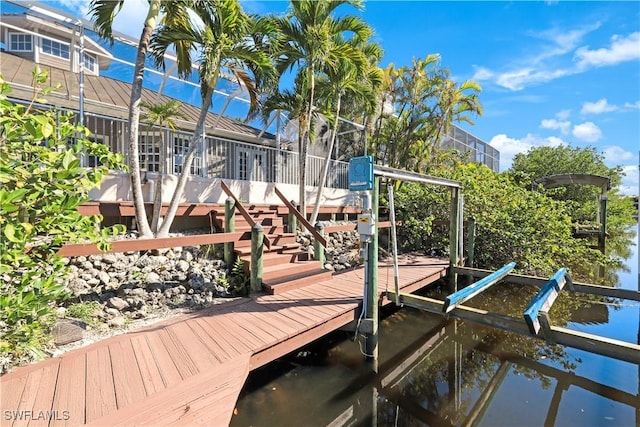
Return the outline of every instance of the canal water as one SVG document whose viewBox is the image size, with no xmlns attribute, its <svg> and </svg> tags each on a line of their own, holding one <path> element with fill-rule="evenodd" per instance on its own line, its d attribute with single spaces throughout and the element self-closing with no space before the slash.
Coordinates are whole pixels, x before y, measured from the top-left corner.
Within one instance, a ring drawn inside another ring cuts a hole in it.
<svg viewBox="0 0 640 427">
<path fill-rule="evenodd" d="M 232 426 L 564 426 L 640 426 L 640 366 L 575 349 L 548 344 L 542 341 L 410 309 L 391 310 L 381 323 L 379 372 L 375 375 L 363 358 L 359 342 L 348 332 L 336 332 L 298 352 L 251 373 L 238 402 Z M 563 291 L 550 312 L 552 323 L 572 329 L 640 344 L 640 302 L 596 297 Z M 519 317 L 537 288 L 501 283 L 468 302 L 469 305 Z M 628 270 L 619 274 L 619 288 L 638 290 L 638 249 L 637 235 L 633 255 L 628 261 Z"/>
</svg>

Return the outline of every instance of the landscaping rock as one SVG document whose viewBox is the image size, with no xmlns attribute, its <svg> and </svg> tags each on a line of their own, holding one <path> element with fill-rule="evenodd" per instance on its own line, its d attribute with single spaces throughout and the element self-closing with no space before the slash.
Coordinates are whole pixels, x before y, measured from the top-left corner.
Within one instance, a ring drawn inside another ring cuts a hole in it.
<svg viewBox="0 0 640 427">
<path fill-rule="evenodd" d="M 86 329 L 87 329 L 87 324 L 79 320 L 71 319 L 58 319 L 54 325 L 51 332 L 55 345 L 63 345 L 82 340 Z"/>
</svg>

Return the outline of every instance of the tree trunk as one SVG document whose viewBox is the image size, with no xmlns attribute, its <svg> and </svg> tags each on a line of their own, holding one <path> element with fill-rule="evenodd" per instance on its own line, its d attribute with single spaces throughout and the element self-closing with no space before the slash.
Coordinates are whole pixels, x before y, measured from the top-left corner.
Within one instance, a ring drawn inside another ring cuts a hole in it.
<svg viewBox="0 0 640 427">
<path fill-rule="evenodd" d="M 159 229 L 159 223 L 162 205 L 162 201 L 163 179 L 166 173 L 166 157 L 165 134 L 165 130 L 160 127 L 161 131 L 160 161 L 160 166 L 154 192 L 153 205 L 153 210 L 151 228 L 154 233 L 157 233 Z"/>
<path fill-rule="evenodd" d="M 300 157 L 299 161 L 300 167 L 299 178 L 299 195 L 300 213 L 307 219 L 306 208 L 306 197 L 305 184 L 306 178 L 307 156 L 308 149 L 311 142 L 310 139 L 310 132 L 313 118 L 312 114 L 313 112 L 314 90 L 315 81 L 314 76 L 314 68 L 312 65 L 309 70 L 309 88 L 310 92 L 309 99 L 309 104 L 307 112 L 308 123 L 306 127 L 300 152 Z"/>
<path fill-rule="evenodd" d="M 140 39 L 137 52 L 132 85 L 129 111 L 127 139 L 128 140 L 130 173 L 132 195 L 137 225 L 141 237 L 149 238 L 153 236 L 146 214 L 142 192 L 141 183 L 138 143 L 138 133 L 141 97 L 145 60 L 151 35 L 156 25 L 160 6 L 160 0 L 151 0 L 144 27 Z"/>
<path fill-rule="evenodd" d="M 342 95 L 338 94 L 337 101 L 336 113 L 336 117 L 329 147 L 328 151 L 326 155 L 325 160 L 323 167 L 321 178 L 317 192 L 315 204 L 313 212 L 311 218 L 310 222 L 313 226 L 316 223 L 319 212 L 322 193 L 324 189 L 331 157 L 335 142 L 338 130 L 339 120 L 338 121 L 341 105 L 341 96 Z"/>
<path fill-rule="evenodd" d="M 190 174 L 190 168 L 196 153 L 197 147 L 204 142 L 204 137 L 205 123 L 209 108 L 211 105 L 211 100 L 214 90 L 210 88 L 205 96 L 196 127 L 194 135 L 190 143 L 189 149 L 184 159 L 182 167 L 182 171 L 179 177 L 177 185 L 169 205 L 167 213 L 159 230 L 156 237 L 167 237 L 171 226 L 177 212 L 179 203 L 185 188 L 187 180 Z"/>
</svg>

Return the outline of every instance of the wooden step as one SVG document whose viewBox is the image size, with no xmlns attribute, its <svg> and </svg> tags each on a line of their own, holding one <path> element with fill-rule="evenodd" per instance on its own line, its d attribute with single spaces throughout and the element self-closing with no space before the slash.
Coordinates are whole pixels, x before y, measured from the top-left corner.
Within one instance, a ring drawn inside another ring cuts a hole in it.
<svg viewBox="0 0 640 427">
<path fill-rule="evenodd" d="M 263 248 L 263 254 L 272 252 L 285 253 L 293 251 L 300 251 L 300 243 L 286 243 L 279 245 L 272 244 L 271 249 Z M 234 246 L 234 252 L 240 256 L 249 255 L 251 254 L 251 248 L 250 239 L 248 242 L 243 240 L 244 241 L 237 242 Z"/>
<path fill-rule="evenodd" d="M 318 261 L 303 261 L 301 262 L 281 264 L 263 267 L 262 281 L 268 281 L 275 280 L 302 273 L 308 272 L 320 268 L 320 265 Z"/>
<path fill-rule="evenodd" d="M 331 271 L 322 269 L 318 267 L 316 269 L 298 273 L 277 279 L 267 280 L 263 280 L 262 285 L 266 292 L 273 294 L 278 294 L 284 292 L 289 291 L 320 282 L 331 279 L 332 275 Z"/>
<path fill-rule="evenodd" d="M 277 234 L 271 234 L 270 237 L 272 244 L 276 245 L 281 246 L 292 243 L 296 243 L 296 234 L 294 233 L 281 233 Z"/>
<path fill-rule="evenodd" d="M 306 253 L 299 251 L 293 251 L 284 253 L 274 252 L 268 252 L 263 254 L 262 260 L 263 264 L 263 268 L 266 267 L 283 264 L 290 264 L 300 260 L 301 261 L 306 261 Z M 240 256 L 240 259 L 244 262 L 247 269 L 247 273 L 250 267 L 251 259 L 251 254 L 245 254 Z"/>
</svg>

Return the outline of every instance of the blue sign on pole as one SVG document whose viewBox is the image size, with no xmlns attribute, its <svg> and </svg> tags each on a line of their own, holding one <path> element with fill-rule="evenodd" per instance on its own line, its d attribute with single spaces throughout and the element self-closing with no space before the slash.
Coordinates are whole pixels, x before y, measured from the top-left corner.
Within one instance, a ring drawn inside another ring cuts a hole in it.
<svg viewBox="0 0 640 427">
<path fill-rule="evenodd" d="M 362 156 L 358 157 L 350 158 L 348 174 L 349 184 L 349 190 L 354 191 L 365 191 L 373 189 L 374 177 L 374 165 L 372 156 Z"/>
</svg>

